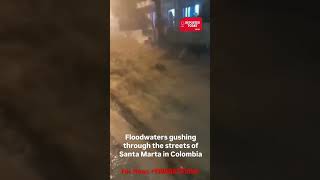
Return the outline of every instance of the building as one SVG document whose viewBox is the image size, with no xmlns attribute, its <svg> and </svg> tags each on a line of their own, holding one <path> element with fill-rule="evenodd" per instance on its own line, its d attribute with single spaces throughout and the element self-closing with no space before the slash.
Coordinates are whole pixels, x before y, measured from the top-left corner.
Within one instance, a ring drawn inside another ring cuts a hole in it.
<svg viewBox="0 0 320 180">
<path fill-rule="evenodd" d="M 204 4 L 205 0 L 160 0 L 161 11 L 161 15 L 165 18 L 169 18 L 169 15 L 171 12 L 174 17 L 174 19 L 178 20 L 185 17 L 195 17 L 200 15 L 200 9 L 202 10 L 201 8 Z"/>
<path fill-rule="evenodd" d="M 153 31 L 153 39 L 157 41 L 165 40 L 177 43 L 184 43 L 193 44 L 197 43 L 202 44 L 209 44 L 210 34 L 210 22 L 209 24 L 210 16 L 210 0 L 153 0 L 154 2 L 149 8 L 148 16 L 152 23 Z M 179 33 L 179 20 L 185 17 L 202 17 L 203 21 L 203 32 L 199 33 Z"/>
</svg>

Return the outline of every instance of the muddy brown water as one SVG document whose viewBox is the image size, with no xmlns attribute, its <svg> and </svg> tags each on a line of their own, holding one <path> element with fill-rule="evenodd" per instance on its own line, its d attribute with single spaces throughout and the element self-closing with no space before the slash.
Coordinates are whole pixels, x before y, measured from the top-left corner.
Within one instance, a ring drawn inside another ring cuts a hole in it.
<svg viewBox="0 0 320 180">
<path fill-rule="evenodd" d="M 210 78 L 207 77 L 210 72 L 210 66 L 205 66 L 203 62 L 208 62 L 208 59 L 200 59 L 195 55 L 191 57 L 189 53 L 185 58 L 190 61 L 196 61 L 192 63 L 186 63 L 176 58 L 171 52 L 135 42 L 120 36 L 111 40 L 111 75 L 110 84 L 111 90 L 110 98 L 111 108 L 115 111 L 111 118 L 111 134 L 120 145 L 123 141 L 124 132 L 140 134 L 179 134 L 183 133 L 194 134 L 198 136 L 201 146 L 201 150 L 206 158 L 194 159 L 183 158 L 175 159 L 165 158 L 157 160 L 163 162 L 162 166 L 158 165 L 158 167 L 196 167 L 201 169 L 202 174 L 195 176 L 175 176 L 170 178 L 179 179 L 209 179 L 209 165 L 210 149 L 209 144 L 210 138 L 206 135 L 210 133 L 209 125 L 210 121 L 210 88 Z M 137 160 L 129 158 L 134 167 L 139 167 L 148 160 Z M 115 179 L 123 177 L 115 171 L 113 175 Z M 122 148 L 115 145 L 114 148 L 119 150 Z M 125 159 L 118 164 L 125 164 Z M 115 160 L 117 155 L 111 155 Z M 195 62 L 199 60 L 202 62 Z M 137 177 L 131 179 L 137 179 Z"/>
</svg>

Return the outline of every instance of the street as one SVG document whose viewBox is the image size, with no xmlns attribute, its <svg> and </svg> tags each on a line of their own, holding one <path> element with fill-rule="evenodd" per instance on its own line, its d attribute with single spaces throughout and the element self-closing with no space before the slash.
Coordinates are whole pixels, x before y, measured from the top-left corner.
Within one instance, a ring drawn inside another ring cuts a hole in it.
<svg viewBox="0 0 320 180">
<path fill-rule="evenodd" d="M 110 114 L 111 144 L 110 148 L 111 156 L 111 179 L 128 179 L 129 175 L 121 175 L 120 170 L 124 168 L 150 169 L 151 168 L 174 168 L 178 167 L 195 168 L 200 169 L 201 173 L 195 177 L 178 175 L 174 177 L 161 175 L 161 179 L 207 179 L 209 174 L 210 164 L 210 71 L 210 65 L 209 56 L 205 54 L 196 54 L 178 49 L 174 49 L 173 52 L 146 44 L 141 43 L 129 36 L 114 33 L 111 37 L 110 64 Z M 196 135 L 200 146 L 198 150 L 202 152 L 203 158 L 121 158 L 117 155 L 121 149 L 125 134 L 134 134 L 138 135 L 145 134 L 173 135 L 178 134 L 191 134 Z M 139 175 L 136 177 L 130 174 L 131 179 L 159 179 L 159 177 L 148 175 Z"/>
</svg>

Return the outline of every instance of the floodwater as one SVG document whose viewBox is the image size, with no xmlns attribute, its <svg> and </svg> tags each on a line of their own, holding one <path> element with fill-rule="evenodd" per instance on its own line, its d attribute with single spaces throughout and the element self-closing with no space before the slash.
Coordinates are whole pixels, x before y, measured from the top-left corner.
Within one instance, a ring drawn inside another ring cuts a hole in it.
<svg viewBox="0 0 320 180">
<path fill-rule="evenodd" d="M 170 53 L 166 50 L 140 43 L 138 35 L 128 36 L 121 34 L 113 33 L 111 38 L 110 77 L 110 112 L 111 144 L 110 148 L 111 164 L 111 179 L 187 179 L 208 179 L 210 164 L 210 65 L 209 56 L 204 54 L 196 55 L 188 52 L 179 58 L 174 53 Z M 200 146 L 198 150 L 204 155 L 200 158 L 146 158 L 138 157 L 119 158 L 119 151 L 123 150 L 122 143 L 126 142 L 124 138 L 124 134 L 133 134 L 137 135 L 146 134 L 169 135 L 179 135 L 183 134 L 196 135 Z M 148 169 L 153 168 L 175 168 L 180 167 L 200 169 L 200 175 L 191 176 L 181 175 L 173 176 L 169 175 L 157 177 L 156 175 L 124 175 L 119 172 L 124 168 L 131 169 Z M 176 53 L 181 55 L 180 50 L 176 50 Z"/>
</svg>

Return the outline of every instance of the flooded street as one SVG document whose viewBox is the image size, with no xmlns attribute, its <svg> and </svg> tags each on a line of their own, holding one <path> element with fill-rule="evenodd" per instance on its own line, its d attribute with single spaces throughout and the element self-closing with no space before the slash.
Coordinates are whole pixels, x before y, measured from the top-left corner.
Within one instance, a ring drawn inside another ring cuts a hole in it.
<svg viewBox="0 0 320 180">
<path fill-rule="evenodd" d="M 111 144 L 110 149 L 111 155 L 111 179 L 207 179 L 209 174 L 210 164 L 210 68 L 209 56 L 204 54 L 197 54 L 182 51 L 177 49 L 173 53 L 163 49 L 144 44 L 123 34 L 115 34 L 111 37 L 110 64 L 110 112 Z M 125 141 L 124 134 L 134 134 L 138 135 L 145 134 L 170 135 L 189 134 L 196 135 L 200 146 L 198 150 L 202 152 L 203 158 L 120 158 L 118 155 L 122 145 Z M 162 177 L 156 177 L 156 175 L 121 175 L 120 170 L 124 168 L 137 168 L 141 169 L 146 168 L 175 168 L 179 167 L 194 168 L 200 169 L 201 173 L 194 177 L 182 175 L 171 176 L 159 175 Z M 138 33 L 132 37 L 140 37 Z"/>
</svg>

